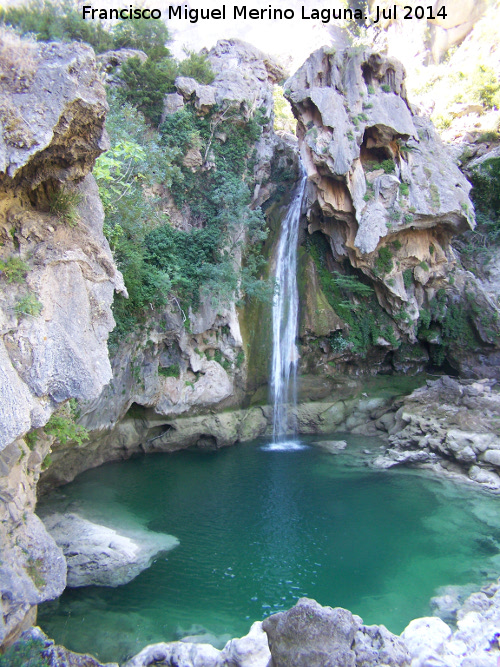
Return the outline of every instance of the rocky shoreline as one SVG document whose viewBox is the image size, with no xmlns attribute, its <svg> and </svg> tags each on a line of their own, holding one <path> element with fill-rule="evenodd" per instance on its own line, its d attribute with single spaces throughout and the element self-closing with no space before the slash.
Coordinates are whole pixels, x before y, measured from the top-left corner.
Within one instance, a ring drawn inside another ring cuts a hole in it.
<svg viewBox="0 0 500 667">
<path fill-rule="evenodd" d="M 500 658 L 500 579 L 471 594 L 460 604 L 455 594 L 456 605 L 448 624 L 437 615 L 413 620 L 398 637 L 381 625 L 364 626 L 361 618 L 342 608 L 323 607 L 313 600 L 302 597 L 292 609 L 272 615 L 261 622 L 254 622 L 247 636 L 230 640 L 221 651 L 208 644 L 185 642 L 158 643 L 148 646 L 124 663 L 121 667 L 150 667 L 154 665 L 168 667 L 306 667 L 411 667 L 496 667 Z M 36 627 L 26 631 L 11 649 L 38 642 L 39 650 L 49 667 L 118 667 L 118 663 L 107 663 L 103 666 L 92 657 L 73 653 L 49 640 L 40 629 Z M 454 602 L 449 594 L 436 600 L 435 607 L 442 612 L 448 613 L 446 605 Z"/>
</svg>

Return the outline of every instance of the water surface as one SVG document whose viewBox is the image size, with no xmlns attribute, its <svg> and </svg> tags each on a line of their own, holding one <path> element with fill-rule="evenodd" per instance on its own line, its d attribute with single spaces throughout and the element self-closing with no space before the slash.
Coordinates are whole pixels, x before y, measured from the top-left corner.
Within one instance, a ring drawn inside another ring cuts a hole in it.
<svg viewBox="0 0 500 667">
<path fill-rule="evenodd" d="M 49 635 L 72 650 L 92 652 L 103 661 L 123 660 L 152 642 L 177 640 L 187 635 L 212 635 L 207 639 L 222 646 L 227 638 L 246 634 L 251 623 L 279 610 L 290 608 L 301 596 L 315 597 L 321 604 L 346 607 L 363 618 L 366 623 L 382 623 L 398 634 L 412 618 L 429 614 L 429 599 L 441 585 L 481 584 L 500 570 L 500 499 L 460 485 L 440 481 L 410 470 L 372 471 L 362 463 L 364 448 L 374 449 L 382 444 L 375 439 L 347 436 L 349 447 L 336 455 L 312 446 L 288 451 L 268 449 L 262 441 L 240 445 L 216 452 L 184 451 L 168 455 L 155 455 L 107 465 L 86 472 L 41 504 L 42 513 L 49 507 L 74 511 L 115 528 L 132 524 L 176 536 L 181 543 L 172 551 L 159 555 L 151 567 L 128 584 L 117 588 L 91 587 L 67 590 L 58 601 L 40 606 L 39 623 Z"/>
</svg>

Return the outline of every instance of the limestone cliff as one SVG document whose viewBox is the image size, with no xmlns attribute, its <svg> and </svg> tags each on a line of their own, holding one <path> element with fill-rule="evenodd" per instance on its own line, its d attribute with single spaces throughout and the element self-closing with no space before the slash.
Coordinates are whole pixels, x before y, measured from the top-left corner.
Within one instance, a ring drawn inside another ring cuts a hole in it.
<svg viewBox="0 0 500 667">
<path fill-rule="evenodd" d="M 309 236 L 320 231 L 324 254 L 315 260 L 320 276 L 324 267 L 322 286 L 326 290 L 329 277 L 333 279 L 329 309 L 323 297 L 310 294 L 311 279 L 307 279 L 303 300 L 321 313 L 320 321 L 313 323 L 303 314 L 302 334 L 307 348 L 311 338 L 335 336 L 319 363 L 352 361 L 361 349 L 365 357 L 369 347 L 373 368 L 392 367 L 403 371 L 405 361 L 393 363 L 389 351 L 400 349 L 402 344 L 419 344 L 416 355 L 420 363 L 437 350 L 461 372 L 473 374 L 477 371 L 477 351 L 496 358 L 498 307 L 472 275 L 457 268 L 457 256 L 450 244 L 453 236 L 474 227 L 474 208 L 468 196 L 471 187 L 455 164 L 429 121 L 416 113 L 406 96 L 404 68 L 396 61 L 358 47 L 335 52 L 324 48 L 316 51 L 286 84 L 286 92 L 297 118 L 301 153 L 310 181 L 307 216 Z M 371 308 L 370 340 L 359 342 L 363 327 L 353 314 L 361 305 L 357 296 L 367 295 L 371 287 L 377 297 Z M 467 344 L 458 332 L 467 330 Z M 351 298 L 350 308 L 345 300 L 346 292 Z M 305 272 L 315 272 L 311 262 Z M 381 316 L 373 315 L 379 307 Z"/>
<path fill-rule="evenodd" d="M 106 147 L 104 124 L 107 104 L 92 50 L 86 46 L 51 44 L 36 45 L 5 32 L 0 36 L 2 49 L 0 167 L 0 561 L 0 645 L 13 634 L 33 606 L 58 595 L 64 589 L 66 565 L 63 556 L 34 513 L 35 486 L 53 438 L 42 431 L 23 439 L 31 429 L 42 429 L 56 409 L 70 398 L 95 399 L 112 377 L 107 351 L 107 337 L 114 324 L 110 308 L 115 289 L 125 289 L 102 233 L 103 212 L 91 171 L 95 159 Z"/>
<path fill-rule="evenodd" d="M 239 437 L 209 415 L 184 428 L 183 415 L 193 416 L 240 405 L 245 392 L 247 369 L 248 339 L 244 341 L 240 326 L 240 318 L 234 303 L 213 305 L 211 295 L 202 295 L 198 309 L 183 304 L 174 296 L 170 296 L 165 307 L 149 314 L 146 326 L 131 332 L 112 354 L 113 380 L 98 397 L 79 402 L 81 416 L 79 421 L 90 431 L 91 439 L 81 448 L 54 447 L 51 465 L 42 478 L 43 486 L 69 481 L 80 471 L 108 460 L 126 458 L 136 451 L 166 451 L 195 444 L 217 447 L 232 443 Z M 213 152 L 229 141 L 227 127 L 230 122 L 242 127 L 259 117 L 259 137 L 249 149 L 253 166 L 248 178 L 252 193 L 251 207 L 256 207 L 267 201 L 277 189 L 276 179 L 272 177 L 272 170 L 293 170 L 296 160 L 294 149 L 273 132 L 273 84 L 284 75 L 278 65 L 254 47 L 238 40 L 222 40 L 207 55 L 216 78 L 211 85 L 201 84 L 190 77 L 177 77 L 176 92 L 167 94 L 164 101 L 163 120 L 183 110 L 191 112 L 199 119 L 209 118 L 212 131 L 205 146 L 189 145 L 182 157 L 182 169 L 202 183 L 205 175 L 217 171 Z M 187 233 L 200 225 L 188 200 L 180 208 L 167 191 L 166 208 L 172 226 Z M 242 245 L 238 244 L 233 258 L 236 265 L 242 265 Z"/>
</svg>

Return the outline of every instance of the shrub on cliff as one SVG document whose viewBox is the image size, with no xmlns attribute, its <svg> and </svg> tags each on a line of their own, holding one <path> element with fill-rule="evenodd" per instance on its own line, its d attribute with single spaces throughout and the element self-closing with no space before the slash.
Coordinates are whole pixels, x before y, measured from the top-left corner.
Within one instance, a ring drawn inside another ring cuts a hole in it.
<svg viewBox="0 0 500 667">
<path fill-rule="evenodd" d="M 215 75 L 205 54 L 196 52 L 188 49 L 183 49 L 187 57 L 179 63 L 179 75 L 193 78 L 201 84 L 210 84 L 215 80 Z"/>
<path fill-rule="evenodd" d="M 87 21 L 83 19 L 77 5 L 69 0 L 58 2 L 38 0 L 32 0 L 27 3 L 0 9 L 0 21 L 7 25 L 17 28 L 23 34 L 29 33 L 35 35 L 38 41 L 78 41 L 88 43 L 99 53 L 113 48 L 113 35 L 98 21 Z"/>
</svg>

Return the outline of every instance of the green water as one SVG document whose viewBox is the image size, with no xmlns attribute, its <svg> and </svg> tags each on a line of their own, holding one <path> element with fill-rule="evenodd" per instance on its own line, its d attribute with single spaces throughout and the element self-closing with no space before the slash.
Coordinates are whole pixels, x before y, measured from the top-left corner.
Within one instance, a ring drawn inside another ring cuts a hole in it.
<svg viewBox="0 0 500 667">
<path fill-rule="evenodd" d="M 245 635 L 253 621 L 280 610 L 290 608 L 300 596 L 311 596 L 326 605 L 346 607 L 369 623 L 382 623 L 398 634 L 412 618 L 429 614 L 429 600 L 439 586 L 480 584 L 500 571 L 500 498 L 403 470 L 371 471 L 363 463 L 363 448 L 375 449 L 381 444 L 375 439 L 347 436 L 349 447 L 335 456 L 313 446 L 295 451 L 266 451 L 259 442 L 240 445 L 217 452 L 185 451 L 169 455 L 156 455 L 104 466 L 86 472 L 41 504 L 41 513 L 49 508 L 70 509 L 112 527 L 134 525 L 176 536 L 180 543 L 174 550 L 158 556 L 152 566 L 127 585 L 115 588 L 93 587 L 67 590 L 58 601 L 40 606 L 39 623 L 49 635 L 72 650 L 92 652 L 102 660 L 123 660 L 149 643 L 179 639 L 187 635 L 210 633 L 221 646 L 229 637 Z"/>
</svg>

